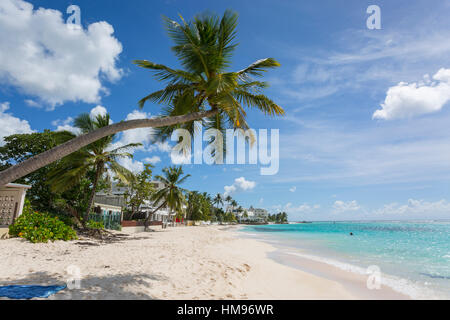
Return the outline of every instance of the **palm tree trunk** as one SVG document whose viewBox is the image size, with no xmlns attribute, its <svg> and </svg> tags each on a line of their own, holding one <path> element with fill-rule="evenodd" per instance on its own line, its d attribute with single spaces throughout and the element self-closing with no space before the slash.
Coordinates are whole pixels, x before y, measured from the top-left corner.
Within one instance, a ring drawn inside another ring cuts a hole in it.
<svg viewBox="0 0 450 320">
<path fill-rule="evenodd" d="M 132 120 L 120 122 L 107 126 L 77 137 L 67 142 L 24 161 L 0 172 L 0 186 L 3 186 L 27 175 L 84 147 L 102 138 L 119 132 L 138 128 L 161 127 L 202 119 L 202 118 L 214 116 L 219 110 L 208 110 L 179 116 L 145 119 Z"/>
<path fill-rule="evenodd" d="M 103 170 L 103 163 L 98 163 L 96 168 L 96 172 L 90 197 L 88 207 L 83 220 L 83 222 L 84 226 L 87 222 L 89 218 L 89 215 L 92 209 L 94 203 L 94 199 L 96 191 L 96 190 L 100 176 Z"/>
<path fill-rule="evenodd" d="M 150 217 L 163 207 L 166 205 L 166 201 L 164 201 L 163 204 L 162 204 L 155 210 L 148 215 L 145 220 L 144 225 L 145 228 L 144 229 L 146 232 L 148 229 L 148 224 Z"/>
</svg>

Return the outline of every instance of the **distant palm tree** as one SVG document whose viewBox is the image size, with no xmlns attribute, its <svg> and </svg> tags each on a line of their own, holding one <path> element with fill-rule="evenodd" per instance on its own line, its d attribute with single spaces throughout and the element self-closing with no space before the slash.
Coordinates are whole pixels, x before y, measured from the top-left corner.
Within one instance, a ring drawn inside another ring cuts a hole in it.
<svg viewBox="0 0 450 320">
<path fill-rule="evenodd" d="M 223 198 L 221 194 L 219 193 L 214 197 L 213 202 L 214 205 L 215 203 L 217 210 L 219 206 L 219 205 L 223 205 Z"/>
<path fill-rule="evenodd" d="M 173 212 L 179 213 L 183 212 L 183 205 L 186 201 L 183 193 L 188 191 L 178 186 L 181 184 L 191 175 L 188 174 L 182 177 L 183 171 L 181 166 L 174 166 L 172 167 L 164 168 L 162 171 L 164 176 L 160 175 L 155 176 L 155 179 L 163 183 L 164 187 L 155 193 L 153 199 L 155 205 L 160 205 L 153 212 L 148 215 L 145 221 L 145 229 L 148 230 L 148 223 L 151 216 L 155 213 L 162 208 L 166 206 L 169 208 L 169 219 L 170 217 L 170 213 Z"/>
<path fill-rule="evenodd" d="M 230 205 L 231 201 L 233 201 L 232 197 L 229 195 L 226 197 L 225 198 L 226 203 L 227 201 L 227 206 L 226 211 Z"/>
<path fill-rule="evenodd" d="M 67 190 L 78 183 L 91 170 L 95 171 L 92 187 L 87 209 L 84 215 L 84 223 L 86 222 L 93 206 L 94 198 L 99 180 L 104 172 L 108 169 L 118 177 L 120 181 L 127 183 L 132 177 L 132 173 L 116 161 L 121 158 L 132 158 L 132 154 L 125 151 L 140 146 L 140 143 L 132 143 L 111 150 L 112 145 L 115 135 L 110 135 L 100 139 L 72 154 L 62 159 L 56 168 L 49 173 L 49 178 L 48 182 L 51 186 L 52 190 L 59 192 Z M 103 115 L 98 115 L 93 119 L 87 112 L 77 117 L 74 122 L 75 127 L 79 128 L 82 134 L 86 134 L 109 125 L 110 119 L 109 114 Z"/>
<path fill-rule="evenodd" d="M 159 128 L 158 137 L 162 139 L 169 136 L 175 128 L 181 127 L 194 131 L 194 120 L 202 120 L 205 127 L 223 130 L 228 127 L 248 129 L 246 109 L 255 108 L 270 116 L 284 115 L 284 110 L 261 92 L 268 84 L 251 78 L 262 76 L 266 70 L 281 66 L 274 58 L 267 58 L 258 60 L 242 70 L 231 72 L 225 70 L 231 65 L 231 58 L 237 45 L 234 41 L 236 36 L 237 14 L 227 10 L 221 18 L 211 15 L 200 15 L 187 23 L 183 18 L 181 23 L 165 18 L 166 28 L 175 45 L 171 48 L 185 70 L 180 70 L 145 60 L 134 61 L 138 66 L 151 70 L 158 81 L 166 82 L 166 88 L 149 94 L 138 103 L 142 108 L 146 102 L 162 103 L 165 107 L 163 114 L 167 117 L 160 117 L 119 122 L 90 132 L 0 172 L 0 186 L 20 178 L 40 168 L 64 157 L 97 140 L 124 130 L 147 127 Z"/>
</svg>

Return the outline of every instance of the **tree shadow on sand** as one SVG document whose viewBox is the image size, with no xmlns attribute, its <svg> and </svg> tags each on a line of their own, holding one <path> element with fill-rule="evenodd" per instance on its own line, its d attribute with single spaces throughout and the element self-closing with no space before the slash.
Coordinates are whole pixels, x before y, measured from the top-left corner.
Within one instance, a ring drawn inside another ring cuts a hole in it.
<svg viewBox="0 0 450 320">
<path fill-rule="evenodd" d="M 156 299 L 147 293 L 155 281 L 167 281 L 166 277 L 159 275 L 137 274 L 123 274 L 121 275 L 89 276 L 82 277 L 80 283 L 80 289 L 71 289 L 67 288 L 48 298 L 50 300 L 68 300 L 72 299 L 77 300 L 110 300 L 114 299 L 123 300 L 149 300 Z M 67 280 L 61 280 L 61 278 L 46 272 L 30 273 L 28 277 L 17 280 L 7 280 L 9 281 L 0 280 L 0 286 L 17 285 L 41 285 L 45 286 L 52 285 L 65 285 Z M 131 286 L 136 288 L 131 292 Z M 0 300 L 6 299 L 0 296 Z M 69 274 L 66 279 L 70 279 Z"/>
</svg>

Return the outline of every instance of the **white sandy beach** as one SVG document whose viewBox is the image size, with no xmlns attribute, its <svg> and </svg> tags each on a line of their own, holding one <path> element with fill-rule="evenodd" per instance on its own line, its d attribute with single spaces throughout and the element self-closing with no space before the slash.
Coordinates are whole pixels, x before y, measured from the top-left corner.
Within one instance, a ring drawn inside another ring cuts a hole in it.
<svg viewBox="0 0 450 320">
<path fill-rule="evenodd" d="M 207 227 L 180 227 L 164 229 L 157 228 L 155 232 L 139 233 L 126 236 L 115 242 L 106 243 L 90 240 L 84 240 L 43 244 L 33 244 L 21 239 L 0 240 L 0 285 L 21 284 L 38 284 L 43 285 L 64 284 L 71 276 L 66 272 L 69 266 L 77 266 L 81 273 L 81 289 L 67 289 L 49 298 L 52 299 L 313 299 L 404 299 L 405 297 L 387 288 L 376 290 L 365 289 L 365 279 L 345 272 L 331 269 L 327 266 L 305 262 L 310 268 L 321 272 L 307 272 L 286 266 L 268 258 L 268 254 L 276 249 L 269 244 L 251 239 L 242 238 L 235 232 L 233 227 L 219 226 Z"/>
</svg>

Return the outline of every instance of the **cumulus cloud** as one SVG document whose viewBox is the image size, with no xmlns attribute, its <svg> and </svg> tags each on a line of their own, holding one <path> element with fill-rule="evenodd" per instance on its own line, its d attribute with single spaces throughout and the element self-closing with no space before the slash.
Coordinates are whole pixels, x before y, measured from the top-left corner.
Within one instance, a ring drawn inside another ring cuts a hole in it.
<svg viewBox="0 0 450 320">
<path fill-rule="evenodd" d="M 144 170 L 144 164 L 140 161 L 134 160 L 131 158 L 122 158 L 118 160 L 119 164 L 134 173 L 138 173 Z"/>
<path fill-rule="evenodd" d="M 150 128 L 141 128 L 129 130 L 122 132 L 119 141 L 114 145 L 117 147 L 132 143 L 141 143 L 144 145 L 136 150 L 144 150 L 148 148 L 147 152 L 148 151 L 153 151 L 151 146 L 149 146 L 152 140 L 152 136 L 153 130 Z M 126 120 L 133 120 L 150 118 L 150 113 L 142 112 L 137 110 L 133 110 L 132 112 L 127 115 Z"/>
<path fill-rule="evenodd" d="M 302 213 L 311 213 L 316 210 L 320 208 L 320 205 L 317 204 L 311 205 L 307 203 L 303 203 L 303 204 L 297 206 L 293 206 L 292 203 L 287 203 L 284 207 L 280 207 L 281 210 L 291 214 Z"/>
<path fill-rule="evenodd" d="M 100 105 L 99 105 L 95 107 L 90 111 L 90 115 L 92 118 L 96 118 L 98 115 L 105 116 L 107 113 L 107 109 L 104 107 Z"/>
<path fill-rule="evenodd" d="M 67 118 L 63 120 L 59 119 L 52 121 L 52 125 L 56 127 L 56 131 L 68 131 L 73 133 L 77 135 L 81 133 L 80 129 L 73 126 L 74 118 L 70 117 Z M 90 110 L 90 117 L 93 118 L 97 117 L 97 115 L 106 115 L 108 110 L 104 107 L 99 105 Z M 112 120 L 110 120 L 110 123 L 112 123 Z"/>
<path fill-rule="evenodd" d="M 5 112 L 10 109 L 10 102 L 5 102 L 0 104 L 0 145 L 4 144 L 3 138 L 10 135 L 17 134 L 23 134 L 35 132 L 31 128 L 29 122 L 13 116 L 11 113 Z"/>
<path fill-rule="evenodd" d="M 151 156 L 153 157 L 148 157 L 143 159 L 143 161 L 148 163 L 153 164 L 153 165 L 158 163 L 161 162 L 161 158 L 157 156 Z"/>
<path fill-rule="evenodd" d="M 346 202 L 338 200 L 334 202 L 333 208 L 335 213 L 342 213 L 346 212 L 355 211 L 359 210 L 361 208 L 355 199 L 352 201 Z"/>
<path fill-rule="evenodd" d="M 107 93 L 107 89 L 102 84 L 102 80 L 115 81 L 121 78 L 123 71 L 116 66 L 118 57 L 122 50 L 122 45 L 113 35 L 114 31 L 113 27 L 105 21 L 89 24 L 86 29 L 66 25 L 62 13 L 56 10 L 41 8 L 35 10 L 32 4 L 22 0 L 1 0 L 0 5 L 0 81 L 14 86 L 26 94 L 34 96 L 52 107 L 59 105 L 67 101 L 82 101 L 88 103 L 99 103 L 102 93 Z"/>
<path fill-rule="evenodd" d="M 256 185 L 256 182 L 247 180 L 243 177 L 241 177 L 236 179 L 232 185 L 224 187 L 224 195 L 225 197 L 229 195 L 233 194 L 237 192 L 252 190 Z"/>
<path fill-rule="evenodd" d="M 391 120 L 411 117 L 419 115 L 437 112 L 441 110 L 445 104 L 450 101 L 450 69 L 441 68 L 431 79 L 426 74 L 423 81 L 409 84 L 404 82 L 399 83 L 399 84 L 388 89 L 384 103 L 381 104 L 381 109 L 375 111 L 373 115 L 373 119 Z"/>
<path fill-rule="evenodd" d="M 32 107 L 37 108 L 41 107 L 41 104 L 40 104 L 35 101 L 31 99 L 25 99 L 24 101 L 28 106 Z"/>
<path fill-rule="evenodd" d="M 73 126 L 73 121 L 75 120 L 71 117 L 66 118 L 68 119 L 62 120 L 59 119 L 52 121 L 52 125 L 56 127 L 56 130 L 54 131 L 68 131 L 73 133 L 77 135 L 81 133 L 81 131 L 80 129 Z"/>
<path fill-rule="evenodd" d="M 293 193 L 296 191 L 296 188 L 297 190 L 296 186 L 294 186 L 288 190 Z"/>
<path fill-rule="evenodd" d="M 374 211 L 375 214 L 382 215 L 409 216 L 413 216 L 418 214 L 422 217 L 426 218 L 425 214 L 436 216 L 440 214 L 450 218 L 450 203 L 443 199 L 439 201 L 434 202 L 430 202 L 422 200 L 409 199 L 407 203 L 403 204 L 393 203 L 384 205 L 383 207 L 379 209 Z"/>
</svg>

